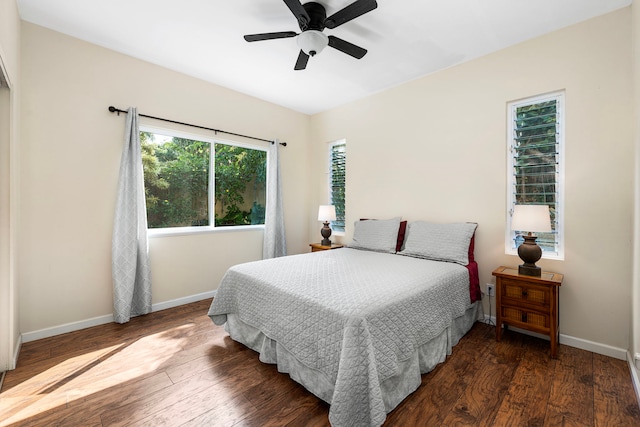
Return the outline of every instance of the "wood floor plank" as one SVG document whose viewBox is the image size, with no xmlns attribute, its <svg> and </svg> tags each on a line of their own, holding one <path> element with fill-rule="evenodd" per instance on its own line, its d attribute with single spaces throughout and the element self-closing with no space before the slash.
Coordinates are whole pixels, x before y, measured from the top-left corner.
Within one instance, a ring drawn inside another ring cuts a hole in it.
<svg viewBox="0 0 640 427">
<path fill-rule="evenodd" d="M 24 344 L 17 369 L 7 373 L 0 395 L 0 426 L 58 427 L 143 425 L 260 427 L 265 426 L 328 427 L 329 405 L 317 398 L 272 365 L 261 363 L 257 353 L 230 339 L 222 327 L 214 325 L 206 315 L 211 299 L 135 318 L 125 325 L 109 324 Z M 583 427 L 617 425 L 640 426 L 640 412 L 626 362 L 563 346 L 556 361 L 549 358 L 547 341 L 508 331 L 497 344 L 493 326 L 477 323 L 453 350 L 445 362 L 423 376 L 420 387 L 389 414 L 383 426 L 527 425 Z"/>
<path fill-rule="evenodd" d="M 102 412 L 101 417 L 103 426 L 124 426 L 134 422 L 140 421 L 160 411 L 164 408 L 176 402 L 200 393 L 204 393 L 213 385 L 220 380 L 203 375 L 193 377 L 181 383 L 167 387 L 153 393 L 149 393 L 132 402 L 125 402 L 121 405 Z"/>
<path fill-rule="evenodd" d="M 232 397 L 243 388 L 268 380 L 255 369 L 253 363 L 248 363 L 242 353 L 227 359 L 223 362 L 213 366 L 197 375 L 188 378 L 156 393 L 148 395 L 136 402 L 104 413 L 102 418 L 104 426 L 123 426 L 133 422 L 146 423 L 148 419 L 152 419 L 157 415 L 164 417 L 165 410 L 176 405 L 181 408 L 183 403 L 197 401 L 203 397 L 207 400 L 211 394 L 209 390 L 219 384 L 218 393 L 213 393 L 215 398 L 220 399 L 231 396 Z M 191 417 L 198 415 L 198 409 L 192 407 L 193 411 Z"/>
<path fill-rule="evenodd" d="M 0 427 L 20 425 L 31 426 L 31 419 L 44 412 L 50 411 L 52 412 L 66 407 L 66 397 L 62 395 L 45 395 L 34 394 L 26 396 L 9 397 L 3 396 L 0 397 Z"/>
<path fill-rule="evenodd" d="M 230 390 L 226 384 L 218 382 L 200 393 L 195 393 L 185 397 L 153 413 L 141 420 L 130 423 L 129 426 L 147 427 L 164 426 L 173 426 L 182 425 L 189 422 L 195 417 L 199 417 L 203 414 L 213 411 L 217 416 L 216 423 L 223 424 L 220 415 L 221 410 L 225 410 L 227 419 L 240 419 L 248 413 L 253 411 L 253 407 L 249 401 L 243 396 L 241 389 L 236 389 Z"/>
<path fill-rule="evenodd" d="M 517 425 L 542 426 L 544 422 L 548 405 L 548 398 L 551 389 L 553 376 L 549 374 L 555 371 L 556 360 L 550 358 L 546 343 L 542 346 L 538 343 L 531 342 L 527 347 L 524 356 L 518 365 L 510 382 L 508 391 L 500 406 L 493 423 L 496 426 L 510 426 Z"/>
<path fill-rule="evenodd" d="M 473 375 L 469 385 L 443 421 L 443 425 L 466 425 L 489 426 L 493 425 L 495 416 L 501 403 L 506 395 L 515 371 L 521 360 L 526 350 L 519 341 L 512 338 L 505 338 L 504 340 L 490 347 L 480 365 Z"/>
<path fill-rule="evenodd" d="M 640 410 L 636 402 L 631 401 L 635 394 L 632 384 L 627 381 L 618 380 L 629 375 L 629 368 L 626 361 L 613 359 L 597 354 L 593 354 L 594 376 L 594 426 L 614 426 L 640 425 Z"/>
<path fill-rule="evenodd" d="M 245 348 L 231 351 L 227 346 L 211 345 L 207 348 L 196 348 L 201 350 L 203 355 L 195 357 L 197 353 L 190 352 L 187 358 L 181 357 L 177 361 L 173 360 L 173 365 L 167 368 L 167 373 L 173 382 L 179 382 L 198 373 L 212 369 L 217 365 L 223 363 L 230 358 L 236 358 L 238 351 L 250 351 Z"/>
<path fill-rule="evenodd" d="M 76 398 L 70 398 L 66 408 L 43 413 L 30 419 L 29 427 L 44 427 L 54 425 L 58 427 L 75 427 L 83 424 L 87 418 L 100 420 L 100 426 L 102 426 L 100 415 L 104 412 L 120 407 L 139 399 L 147 394 L 169 387 L 172 383 L 163 371 L 152 376 L 136 380 L 89 395 Z"/>
<path fill-rule="evenodd" d="M 551 392 L 549 399 L 549 408 L 552 414 L 559 414 L 574 423 L 588 425 L 593 418 L 594 411 L 593 364 L 593 353 L 587 351 L 561 345 L 562 356 L 558 361 L 553 377 Z"/>
<path fill-rule="evenodd" d="M 556 427 L 560 426 L 565 427 L 593 427 L 593 423 L 591 422 L 586 423 L 575 420 L 563 413 L 556 411 L 555 407 L 549 406 L 547 411 L 543 425 L 545 427 Z"/>
<path fill-rule="evenodd" d="M 271 404 L 263 407 L 249 414 L 233 426 L 238 427 L 274 427 L 299 425 L 300 426 L 306 426 L 310 419 L 314 419 L 314 423 L 324 423 L 328 427 L 328 406 L 320 403 L 318 399 L 301 388 L 294 388 L 289 397 L 281 395 L 274 400 L 270 402 Z"/>
</svg>

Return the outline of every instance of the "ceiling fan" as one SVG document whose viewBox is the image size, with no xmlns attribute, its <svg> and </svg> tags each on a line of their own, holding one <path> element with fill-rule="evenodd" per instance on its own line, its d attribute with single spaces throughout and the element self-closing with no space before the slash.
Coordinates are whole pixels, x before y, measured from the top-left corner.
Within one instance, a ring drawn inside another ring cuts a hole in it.
<svg viewBox="0 0 640 427">
<path fill-rule="evenodd" d="M 314 56 L 319 53 L 328 45 L 357 59 L 361 59 L 366 54 L 367 50 L 337 37 L 332 35 L 327 36 L 323 32 L 324 28 L 332 29 L 341 25 L 377 8 L 377 2 L 373 0 L 357 0 L 339 11 L 328 17 L 324 6 L 316 2 L 308 2 L 303 4 L 298 0 L 283 0 L 297 19 L 301 34 L 293 31 L 279 32 L 245 35 L 244 39 L 249 42 L 295 37 L 298 45 L 301 49 L 294 68 L 296 70 L 302 70 L 306 68 L 310 56 Z"/>
</svg>

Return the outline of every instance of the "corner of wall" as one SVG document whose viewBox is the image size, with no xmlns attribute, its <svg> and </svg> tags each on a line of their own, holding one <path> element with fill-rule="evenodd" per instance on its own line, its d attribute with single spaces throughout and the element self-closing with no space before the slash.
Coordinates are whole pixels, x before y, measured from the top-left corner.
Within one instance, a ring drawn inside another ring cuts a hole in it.
<svg viewBox="0 0 640 427">
<path fill-rule="evenodd" d="M 627 357 L 631 375 L 633 385 L 638 403 L 640 406 L 640 354 L 635 354 L 635 357 L 632 357 L 631 352 L 627 352 Z"/>
</svg>

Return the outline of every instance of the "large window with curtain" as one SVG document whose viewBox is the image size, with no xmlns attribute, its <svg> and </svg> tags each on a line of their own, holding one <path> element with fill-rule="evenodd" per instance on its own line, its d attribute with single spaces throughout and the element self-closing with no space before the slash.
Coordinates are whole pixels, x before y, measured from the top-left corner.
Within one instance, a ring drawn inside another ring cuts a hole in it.
<svg viewBox="0 0 640 427">
<path fill-rule="evenodd" d="M 507 253 L 514 253 L 521 242 L 520 230 L 511 230 L 511 219 L 515 205 L 548 205 L 550 210 L 552 231 L 548 233 L 536 233 L 538 237 L 537 242 L 543 251 L 543 258 L 563 259 L 563 227 L 564 125 L 564 92 L 558 92 L 513 102 L 508 105 L 508 162 L 507 205 L 508 209 L 505 244 Z"/>
<path fill-rule="evenodd" d="M 187 135 L 144 129 L 140 132 L 144 176 L 148 229 L 182 228 L 198 229 L 230 226 L 234 227 L 263 224 L 265 219 L 267 154 L 265 149 L 239 145 Z"/>
<path fill-rule="evenodd" d="M 329 203 L 335 206 L 336 214 L 336 220 L 331 222 L 331 228 L 337 232 L 345 232 L 345 205 L 346 183 L 346 140 L 341 140 L 329 144 Z"/>
</svg>

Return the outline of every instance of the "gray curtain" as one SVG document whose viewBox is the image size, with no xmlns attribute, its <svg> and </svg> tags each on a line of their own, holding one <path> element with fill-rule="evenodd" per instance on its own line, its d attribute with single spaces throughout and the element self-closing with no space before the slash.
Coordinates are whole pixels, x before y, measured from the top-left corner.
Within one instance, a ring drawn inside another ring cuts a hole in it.
<svg viewBox="0 0 640 427">
<path fill-rule="evenodd" d="M 126 121 L 125 142 L 121 159 L 118 190 L 112 240 L 112 273 L 114 292 L 113 313 L 115 323 L 127 323 L 131 317 L 151 312 L 151 283 L 149 262 L 145 195 L 137 112 L 136 108 L 129 108 Z"/>
<path fill-rule="evenodd" d="M 286 247 L 281 183 L 279 161 L 279 153 L 280 145 L 277 140 L 270 145 L 268 152 L 267 179 L 266 200 L 265 228 L 263 246 L 263 259 L 279 257 L 286 255 Z"/>
</svg>

